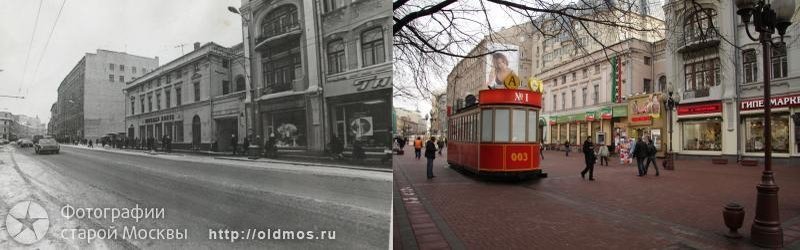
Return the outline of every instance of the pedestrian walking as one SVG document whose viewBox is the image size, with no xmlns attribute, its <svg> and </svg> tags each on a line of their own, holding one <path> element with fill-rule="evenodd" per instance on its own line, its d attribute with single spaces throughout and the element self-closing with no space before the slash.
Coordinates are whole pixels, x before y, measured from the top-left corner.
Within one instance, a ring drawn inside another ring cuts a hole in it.
<svg viewBox="0 0 800 250">
<path fill-rule="evenodd" d="M 641 139 L 643 138 L 637 138 L 637 140 L 634 145 L 634 150 L 632 156 L 636 157 L 638 172 L 638 176 L 644 176 L 644 161 L 646 160 L 647 156 L 647 147 L 646 143 Z"/>
<path fill-rule="evenodd" d="M 607 146 L 606 145 L 601 143 L 599 147 L 598 154 L 600 158 L 600 164 L 602 167 L 605 163 L 605 166 L 608 166 L 608 158 L 610 154 L 610 153 Z"/>
<path fill-rule="evenodd" d="M 250 143 L 247 135 L 243 140 L 243 142 L 242 147 L 243 145 L 242 151 L 244 155 L 246 155 L 250 145 Z"/>
<path fill-rule="evenodd" d="M 237 138 L 236 134 L 231 134 L 231 138 L 232 154 L 235 155 L 237 154 L 237 150 L 238 136 Z"/>
<path fill-rule="evenodd" d="M 421 138 L 422 137 L 417 137 L 417 138 L 414 142 L 415 153 L 415 157 L 418 161 L 421 157 L 421 150 L 423 146 L 423 142 Z"/>
<path fill-rule="evenodd" d="M 366 158 L 365 151 L 362 144 L 362 139 L 360 138 L 356 138 L 353 143 L 353 145 L 352 156 L 353 160 L 360 161 L 364 160 Z"/>
<path fill-rule="evenodd" d="M 570 156 L 569 155 L 570 150 L 570 146 L 571 146 L 569 141 L 566 141 L 564 144 L 566 153 L 566 157 Z"/>
<path fill-rule="evenodd" d="M 443 140 L 439 140 L 437 143 L 438 149 L 438 153 L 441 157 L 442 154 L 442 151 L 444 147 L 444 145 L 445 145 Z"/>
<path fill-rule="evenodd" d="M 544 142 L 543 139 L 540 143 L 540 156 L 543 161 L 544 158 L 544 153 L 543 155 L 544 147 Z"/>
<path fill-rule="evenodd" d="M 428 179 L 434 178 L 433 171 L 433 164 L 437 150 L 435 142 L 436 142 L 435 137 L 431 136 L 429 140 L 426 142 L 425 147 L 425 156 L 427 160 L 427 170 L 426 174 Z M 418 139 L 419 141 L 419 136 Z"/>
<path fill-rule="evenodd" d="M 172 146 L 172 140 L 171 136 L 167 135 L 166 140 L 166 144 L 167 142 L 166 148 L 167 152 L 171 152 Z"/>
<path fill-rule="evenodd" d="M 89 140 L 88 148 L 89 146 L 89 148 L 93 148 L 93 145 L 91 140 Z"/>
<path fill-rule="evenodd" d="M 593 174 L 593 170 L 596 158 L 594 151 L 594 145 L 591 140 L 591 137 L 587 137 L 583 144 L 583 151 L 585 159 L 585 164 L 586 164 L 585 168 L 581 172 L 581 177 L 585 179 L 585 175 L 588 171 L 590 181 L 594 181 Z"/>
<path fill-rule="evenodd" d="M 648 137 L 647 140 L 647 162 L 646 160 L 644 171 L 644 175 L 647 175 L 647 172 L 649 168 L 650 163 L 652 162 L 654 168 L 655 168 L 656 172 L 656 176 L 659 176 L 659 171 L 656 162 L 656 158 L 657 150 L 654 144 L 654 143 L 650 137 Z"/>
</svg>

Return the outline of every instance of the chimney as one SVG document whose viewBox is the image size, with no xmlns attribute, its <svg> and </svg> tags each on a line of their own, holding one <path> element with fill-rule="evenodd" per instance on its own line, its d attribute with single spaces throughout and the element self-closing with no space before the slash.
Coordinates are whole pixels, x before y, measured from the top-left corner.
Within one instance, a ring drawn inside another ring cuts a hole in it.
<svg viewBox="0 0 800 250">
<path fill-rule="evenodd" d="M 194 50 L 198 50 L 200 47 L 201 43 L 199 42 L 195 42 L 194 45 Z"/>
</svg>

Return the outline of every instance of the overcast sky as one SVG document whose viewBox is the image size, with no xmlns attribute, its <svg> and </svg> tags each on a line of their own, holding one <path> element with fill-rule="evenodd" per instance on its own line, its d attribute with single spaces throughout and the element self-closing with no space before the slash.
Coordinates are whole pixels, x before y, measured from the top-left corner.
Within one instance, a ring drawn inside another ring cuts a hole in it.
<svg viewBox="0 0 800 250">
<path fill-rule="evenodd" d="M 159 56 L 160 66 L 182 55 L 178 44 L 186 44 L 183 51 L 190 52 L 195 41 L 203 43 L 212 41 L 224 46 L 239 44 L 242 39 L 241 20 L 239 16 L 227 11 L 227 6 L 241 7 L 241 0 L 215 0 L 211 1 L 181 0 L 67 0 L 56 24 L 56 17 L 64 0 L 43 0 L 39 14 L 38 26 L 33 35 L 40 0 L 0 0 L 0 71 L 0 95 L 24 95 L 25 99 L 0 98 L 0 110 L 6 110 L 16 114 L 37 115 L 46 123 L 49 119 L 51 105 L 55 102 L 60 82 L 86 53 L 95 53 L 98 48 L 149 57 Z M 55 28 L 46 48 L 44 48 L 55 22 Z M 30 54 L 26 70 L 25 63 L 30 47 Z M 29 47 L 32 34 L 33 42 Z"/>
</svg>

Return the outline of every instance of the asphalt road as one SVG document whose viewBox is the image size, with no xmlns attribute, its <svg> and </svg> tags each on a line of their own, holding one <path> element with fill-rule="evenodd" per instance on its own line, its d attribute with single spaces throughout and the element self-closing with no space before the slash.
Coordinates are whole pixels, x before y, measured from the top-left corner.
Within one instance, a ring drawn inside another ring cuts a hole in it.
<svg viewBox="0 0 800 250">
<path fill-rule="evenodd" d="M 286 165 L 279 168 L 244 166 L 239 163 L 221 163 L 210 158 L 206 161 L 183 161 L 141 155 L 62 147 L 60 154 L 37 155 L 28 149 L 12 149 L 1 153 L 11 157 L 0 168 L 7 173 L 11 164 L 24 183 L 22 189 L 35 189 L 31 196 L 36 200 L 41 199 L 54 221 L 48 236 L 59 238 L 59 230 L 72 227 L 85 228 L 101 228 L 131 226 L 142 228 L 187 228 L 189 240 L 110 240 L 92 243 L 50 239 L 52 244 L 67 244 L 80 247 L 143 248 L 171 248 L 175 247 L 206 248 L 300 248 L 387 249 L 389 241 L 391 194 L 391 173 L 385 173 L 387 178 L 373 179 L 358 175 L 334 175 L 308 170 L 306 166 Z M 131 220 L 85 219 L 65 218 L 57 211 L 66 204 L 76 207 L 132 207 L 165 208 L 165 219 L 136 221 Z M 239 240 L 235 242 L 209 239 L 209 230 L 227 229 L 241 231 L 251 229 L 335 231 L 335 240 Z"/>
</svg>

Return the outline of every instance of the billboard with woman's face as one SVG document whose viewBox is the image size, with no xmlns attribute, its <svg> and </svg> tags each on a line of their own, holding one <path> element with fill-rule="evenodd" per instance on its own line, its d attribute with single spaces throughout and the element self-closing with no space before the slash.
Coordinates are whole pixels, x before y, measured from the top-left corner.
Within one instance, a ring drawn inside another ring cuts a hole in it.
<svg viewBox="0 0 800 250">
<path fill-rule="evenodd" d="M 519 75 L 519 46 L 509 44 L 493 43 L 489 43 L 486 50 L 490 52 L 495 51 L 494 53 L 488 54 L 485 57 L 487 71 L 485 82 L 486 86 L 490 88 L 506 88 L 510 83 L 510 87 L 514 88 L 518 87 L 521 81 Z M 516 78 L 516 85 L 513 83 Z"/>
</svg>

